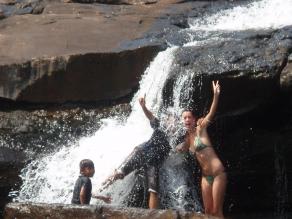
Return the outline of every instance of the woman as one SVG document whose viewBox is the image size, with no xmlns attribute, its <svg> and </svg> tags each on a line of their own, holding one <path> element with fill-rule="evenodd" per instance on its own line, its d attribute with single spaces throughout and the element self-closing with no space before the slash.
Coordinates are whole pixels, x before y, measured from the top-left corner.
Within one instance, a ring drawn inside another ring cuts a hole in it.
<svg viewBox="0 0 292 219">
<path fill-rule="evenodd" d="M 178 147 L 178 151 L 182 151 L 188 148 L 192 154 L 196 157 L 201 167 L 202 171 L 201 187 L 202 193 L 203 202 L 205 210 L 205 213 L 219 217 L 223 217 L 223 208 L 225 189 L 226 189 L 227 177 L 222 163 L 218 157 L 212 146 L 207 130 L 207 128 L 214 117 L 217 108 L 220 91 L 220 86 L 218 81 L 212 81 L 213 89 L 214 94 L 212 104 L 209 113 L 205 117 L 201 118 L 196 121 L 196 118 L 191 110 L 184 110 L 182 114 L 183 123 L 188 132 L 188 136 L 186 138 L 186 145 L 179 148 Z"/>
</svg>

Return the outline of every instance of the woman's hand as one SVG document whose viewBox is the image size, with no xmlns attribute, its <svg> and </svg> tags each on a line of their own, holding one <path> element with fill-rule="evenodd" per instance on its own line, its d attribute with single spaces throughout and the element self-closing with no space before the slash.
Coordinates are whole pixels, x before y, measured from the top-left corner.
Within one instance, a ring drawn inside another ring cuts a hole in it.
<svg viewBox="0 0 292 219">
<path fill-rule="evenodd" d="M 213 88 L 214 96 L 219 96 L 220 94 L 220 88 L 219 81 L 212 81 Z"/>
</svg>

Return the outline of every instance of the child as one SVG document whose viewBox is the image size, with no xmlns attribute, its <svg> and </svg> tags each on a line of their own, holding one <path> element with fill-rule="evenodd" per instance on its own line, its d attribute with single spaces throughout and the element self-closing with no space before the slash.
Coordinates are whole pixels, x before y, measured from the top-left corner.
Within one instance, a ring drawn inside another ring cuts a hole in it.
<svg viewBox="0 0 292 219">
<path fill-rule="evenodd" d="M 85 159 L 80 161 L 80 175 L 77 180 L 74 187 L 73 196 L 71 203 L 74 204 L 89 204 L 91 199 L 92 195 L 91 190 L 92 192 L 92 186 L 91 181 L 89 177 L 93 176 L 95 172 L 94 164 L 91 160 L 87 159 Z M 107 203 L 108 203 L 112 202 L 110 197 L 100 196 L 93 196 L 95 198 L 102 200 Z"/>
</svg>

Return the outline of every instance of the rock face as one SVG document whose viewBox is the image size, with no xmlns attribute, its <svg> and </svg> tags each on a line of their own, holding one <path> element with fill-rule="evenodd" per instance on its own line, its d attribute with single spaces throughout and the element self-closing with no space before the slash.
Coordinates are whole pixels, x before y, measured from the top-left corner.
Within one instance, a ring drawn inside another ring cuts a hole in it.
<svg viewBox="0 0 292 219">
<path fill-rule="evenodd" d="M 1 179 L 0 188 L 1 193 L 0 198 L 0 209 L 4 208 L 5 204 L 9 201 L 8 194 L 10 192 L 11 188 L 16 186 L 20 184 L 20 180 L 18 174 L 18 173 L 24 165 L 25 157 L 24 153 L 6 148 L 1 147 L 0 150 L 0 181 Z M 1 211 L 0 210 L 2 216 L 2 210 Z"/>
<path fill-rule="evenodd" d="M 199 12 L 208 6 L 215 5 L 209 1 L 175 4 L 181 2 L 176 0 L 169 0 L 145 5 L 138 4 L 130 5 L 84 4 L 72 3 L 68 4 L 51 1 L 31 2 L 27 3 L 30 7 L 35 4 L 43 6 L 42 15 L 33 15 L 11 16 L 0 21 L 0 40 L 1 44 L 0 51 L 0 97 L 14 101 L 21 101 L 37 103 L 84 102 L 94 102 L 108 99 L 112 100 L 130 94 L 133 89 L 137 88 L 139 79 L 152 58 L 165 46 L 165 38 L 158 35 L 166 30 L 176 32 L 185 26 L 186 16 L 193 8 Z M 6 11 L 1 9 L 5 16 Z M 28 8 L 21 5 L 22 9 Z M 140 1 L 145 3 L 150 1 Z"/>
<path fill-rule="evenodd" d="M 3 72 L 1 76 L 2 80 L 0 85 L 2 89 L 1 96 L 12 100 L 39 103 L 62 103 L 67 101 L 80 102 L 85 102 L 117 99 L 125 96 L 132 92 L 138 85 L 139 79 L 139 75 L 143 73 L 151 59 L 157 52 L 160 49 L 156 46 L 150 47 L 138 49 L 133 51 L 125 51 L 118 53 L 106 54 L 96 54 L 78 55 L 62 57 L 55 57 L 44 59 L 37 59 L 21 64 L 0 66 L 0 71 Z M 131 59 L 131 64 L 128 63 Z"/>
<path fill-rule="evenodd" d="M 280 76 L 285 66 L 287 67 L 282 76 L 289 80 L 282 80 L 283 87 L 289 87 L 290 75 L 289 70 L 289 66 L 286 66 L 289 55 L 292 49 L 292 27 L 288 27 L 278 31 L 264 31 L 237 33 L 233 33 L 228 40 L 224 40 L 224 33 L 221 37 L 221 41 L 204 46 L 198 46 L 182 47 L 177 50 L 173 65 L 176 66 L 172 69 L 171 76 L 164 90 L 172 90 L 167 87 L 172 85 L 177 75 L 194 73 L 193 80 L 193 89 L 189 92 L 193 92 L 193 103 L 197 106 L 206 107 L 206 100 L 210 94 L 210 88 L 211 80 L 220 80 L 224 89 L 221 98 L 220 111 L 241 114 L 245 111 L 247 112 L 263 103 L 268 101 L 277 96 L 280 89 Z M 205 109 L 198 109 L 197 113 L 202 113 Z M 198 84 L 202 84 L 200 88 L 198 89 Z M 187 98 L 184 102 L 189 102 Z M 240 102 L 236 100 L 240 97 Z M 166 95 L 172 95 L 167 92 Z M 198 91 L 194 92 L 197 87 Z"/>
<path fill-rule="evenodd" d="M 161 45 L 154 45 L 150 43 L 144 46 L 140 44 L 132 47 L 124 48 L 119 47 L 121 43 L 143 35 L 154 21 L 154 17 L 160 13 L 158 9 L 149 19 L 142 20 L 144 14 L 149 12 L 150 8 L 119 6 L 66 4 L 52 3 L 47 5 L 41 17 L 29 15 L 10 17 L 1 21 L 0 25 L 1 43 L 0 55 L 1 89 L 0 97 L 16 101 L 37 102 L 96 101 L 108 99 L 115 99 L 129 94 L 138 86 L 139 78 L 153 57 L 161 49 Z M 168 5 L 162 4 L 160 9 Z M 33 92 L 34 97 L 30 96 Z M 85 95 L 89 97 L 84 99 Z M 63 91 L 60 87 L 64 87 Z"/>
<path fill-rule="evenodd" d="M 112 207 L 100 206 L 95 206 L 91 205 L 89 206 L 73 205 L 41 204 L 19 203 L 11 203 L 6 206 L 4 218 L 7 219 L 17 218 L 22 219 L 30 218 L 49 219 L 57 219 L 68 218 L 77 219 L 81 218 L 88 219 L 110 218 L 123 219 L 149 218 L 166 219 L 177 219 L 179 218 L 184 219 L 189 218 L 198 219 L 211 218 L 206 216 L 188 212 L 178 212 L 171 210 L 152 210 L 129 208 L 125 209 Z"/>
</svg>

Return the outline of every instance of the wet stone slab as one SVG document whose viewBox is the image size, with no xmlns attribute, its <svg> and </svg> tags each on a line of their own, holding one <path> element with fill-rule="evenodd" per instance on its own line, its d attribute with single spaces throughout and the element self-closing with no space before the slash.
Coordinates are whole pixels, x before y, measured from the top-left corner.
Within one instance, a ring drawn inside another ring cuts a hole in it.
<svg viewBox="0 0 292 219">
<path fill-rule="evenodd" d="M 8 203 L 5 209 L 4 219 L 10 219 L 14 218 L 21 219 L 29 219 L 33 218 L 44 219 L 62 219 L 64 218 L 77 219 L 81 218 L 86 219 L 99 219 L 103 218 L 120 219 L 134 219 L 138 218 L 145 219 L 151 218 L 152 219 L 195 219 L 200 219 L 215 218 L 192 212 L 184 212 L 172 210 L 155 210 L 136 208 L 126 208 L 107 206 L 100 206 L 90 205 L 86 206 L 76 205 L 52 204 L 21 203 Z"/>
</svg>

